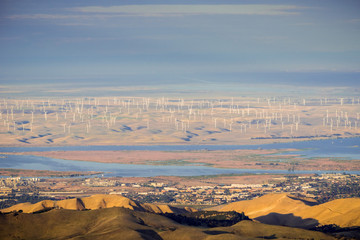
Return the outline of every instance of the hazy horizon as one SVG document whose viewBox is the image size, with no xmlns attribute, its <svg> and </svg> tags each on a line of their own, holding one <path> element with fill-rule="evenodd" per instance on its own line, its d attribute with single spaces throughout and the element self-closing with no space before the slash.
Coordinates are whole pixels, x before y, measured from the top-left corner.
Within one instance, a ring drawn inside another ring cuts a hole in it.
<svg viewBox="0 0 360 240">
<path fill-rule="evenodd" d="M 15 2 L 6 0 L 0 3 L 0 48 L 2 53 L 0 57 L 0 85 L 29 85 L 41 87 L 48 84 L 82 86 L 155 86 L 166 85 L 176 90 L 175 85 L 191 86 L 205 84 L 267 84 L 312 87 L 343 87 L 360 88 L 360 2 L 351 0 L 341 1 L 250 1 L 174 1 L 170 4 L 166 1 L 96 1 L 76 2 L 64 0 L 55 2 L 43 1 L 19 1 Z"/>
</svg>

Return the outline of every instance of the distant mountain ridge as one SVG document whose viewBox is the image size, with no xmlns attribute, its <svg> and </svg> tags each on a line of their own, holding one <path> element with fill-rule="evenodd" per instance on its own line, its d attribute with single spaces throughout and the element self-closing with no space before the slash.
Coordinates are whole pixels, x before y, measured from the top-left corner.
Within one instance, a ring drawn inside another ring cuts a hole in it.
<svg viewBox="0 0 360 240">
<path fill-rule="evenodd" d="M 120 207 L 127 208 L 133 210 L 146 212 L 159 213 L 180 213 L 193 212 L 197 210 L 192 208 L 187 207 L 183 208 L 179 208 L 166 205 L 158 205 L 147 203 L 143 204 L 120 195 L 111 195 L 99 194 L 88 197 L 68 199 L 59 201 L 45 200 L 34 204 L 28 203 L 21 203 L 5 209 L 1 209 L 0 212 L 5 213 L 15 211 L 21 211 L 25 213 L 32 213 L 51 209 L 55 208 L 56 209 L 81 210 L 92 210 L 105 208 Z"/>
</svg>

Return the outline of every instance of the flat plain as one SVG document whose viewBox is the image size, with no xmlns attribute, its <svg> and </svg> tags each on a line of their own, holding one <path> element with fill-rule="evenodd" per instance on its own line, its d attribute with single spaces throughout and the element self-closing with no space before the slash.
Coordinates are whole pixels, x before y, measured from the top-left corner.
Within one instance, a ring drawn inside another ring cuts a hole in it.
<svg viewBox="0 0 360 240">
<path fill-rule="evenodd" d="M 213 145 L 217 144 L 232 145 L 250 145 L 278 142 L 360 136 L 360 99 L 355 97 L 345 98 L 302 98 L 280 97 L 259 98 L 255 97 L 236 97 L 213 99 L 205 99 L 156 97 L 91 97 L 69 98 L 47 97 L 49 98 L 37 98 L 1 99 L 0 106 L 1 111 L 0 118 L 0 146 L 7 146 L 104 145 L 165 145 L 180 144 Z"/>
</svg>

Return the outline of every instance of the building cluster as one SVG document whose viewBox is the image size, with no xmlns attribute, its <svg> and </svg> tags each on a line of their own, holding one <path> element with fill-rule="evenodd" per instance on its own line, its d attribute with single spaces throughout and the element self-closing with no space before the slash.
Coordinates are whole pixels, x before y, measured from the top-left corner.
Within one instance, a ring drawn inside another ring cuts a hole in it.
<svg viewBox="0 0 360 240">
<path fill-rule="evenodd" d="M 119 180 L 115 180 L 104 178 L 87 178 L 89 179 L 85 179 L 85 180 L 82 184 L 83 186 L 94 187 L 109 187 L 122 186 L 122 184 Z"/>
<path fill-rule="evenodd" d="M 37 190 L 37 183 L 41 181 L 41 179 L 39 178 L 28 178 L 14 177 L 11 177 L 7 178 L 0 178 L 0 201 L 5 201 L 9 198 L 6 198 L 10 196 L 13 198 L 16 198 L 21 196 L 24 194 L 29 195 L 33 195 Z"/>
<path fill-rule="evenodd" d="M 35 187 L 36 183 L 40 181 L 40 178 L 28 178 L 14 177 L 10 177 L 8 178 L 0 178 L 0 195 L 6 193 L 10 192 L 17 191 L 22 187 Z"/>
<path fill-rule="evenodd" d="M 214 205 L 250 199 L 269 193 L 280 193 L 287 192 L 289 193 L 317 199 L 321 201 L 329 200 L 335 198 L 356 197 L 360 197 L 360 176 L 356 175 L 340 174 L 321 174 L 323 175 L 305 176 L 299 176 L 291 175 L 275 178 L 267 184 L 241 184 L 219 185 L 215 186 L 209 185 L 185 187 L 158 182 L 136 183 L 121 183 L 120 180 L 113 180 L 97 178 L 86 179 L 83 184 L 88 186 L 107 187 L 118 187 L 115 189 L 109 189 L 109 194 L 121 194 L 132 199 L 144 202 L 157 202 L 187 205 Z"/>
<path fill-rule="evenodd" d="M 314 198 L 321 202 L 328 201 L 337 198 L 356 197 L 360 197 L 360 175 L 336 174 L 321 174 L 323 175 L 305 176 L 298 176 L 290 175 L 273 179 L 270 183 L 264 184 L 238 184 L 210 186 L 176 187 L 178 186 L 167 187 L 166 183 L 159 187 L 153 187 L 150 191 L 138 192 L 120 192 L 124 195 L 136 200 L 146 202 L 162 202 L 160 200 L 168 200 L 166 203 L 186 205 L 215 205 L 244 200 L 248 200 L 270 193 L 282 193 L 286 192 L 292 194 L 304 197 Z"/>
<path fill-rule="evenodd" d="M 69 197 L 81 197 L 96 194 L 119 194 L 141 202 L 156 203 L 162 203 L 178 205 L 200 205 L 208 206 L 228 203 L 238 201 L 252 199 L 270 193 L 288 193 L 306 197 L 314 198 L 321 202 L 325 202 L 337 198 L 360 197 L 360 176 L 347 174 L 324 174 L 320 175 L 304 176 L 289 175 L 276 177 L 264 184 L 220 184 L 216 185 L 212 184 L 197 186 L 185 186 L 172 183 L 155 182 L 152 180 L 142 183 L 128 183 L 121 182 L 121 178 L 90 178 L 71 180 L 67 182 L 64 188 L 55 189 L 56 183 L 52 183 L 51 179 L 25 178 L 0 178 L 0 195 L 3 200 L 9 197 L 16 202 L 16 197 L 26 195 L 39 198 L 63 199 Z"/>
</svg>

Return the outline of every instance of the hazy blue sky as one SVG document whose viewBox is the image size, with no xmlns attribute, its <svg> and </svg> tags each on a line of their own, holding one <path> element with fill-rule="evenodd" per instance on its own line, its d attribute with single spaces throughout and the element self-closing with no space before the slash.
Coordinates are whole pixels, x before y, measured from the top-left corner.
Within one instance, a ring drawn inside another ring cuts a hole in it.
<svg viewBox="0 0 360 240">
<path fill-rule="evenodd" d="M 211 1 L 139 1 L 135 0 L 123 1 L 85 1 L 62 0 L 50 1 L 0 0 L 0 82 L 5 83 L 12 81 L 50 82 L 95 80 L 122 83 L 139 83 L 192 81 L 196 82 L 224 80 L 233 81 L 245 81 L 251 79 L 261 81 L 270 81 L 281 78 L 302 83 L 302 76 L 316 76 L 332 76 L 332 81 L 336 81 L 336 76 L 351 83 L 360 84 L 360 0 L 346 0 L 256 1 L 229 1 L 225 0 Z M 327 81 L 322 77 L 315 77 L 316 81 Z"/>
</svg>

